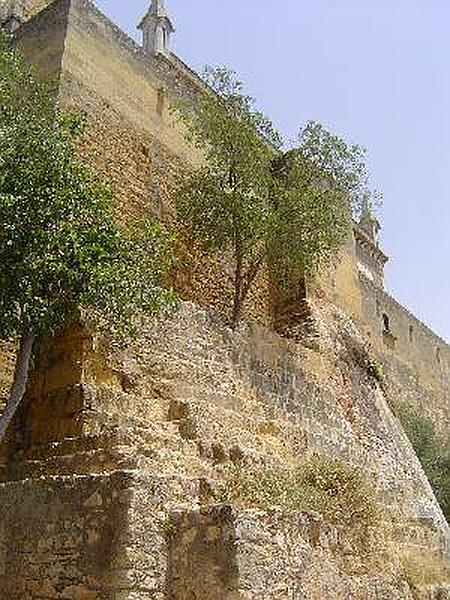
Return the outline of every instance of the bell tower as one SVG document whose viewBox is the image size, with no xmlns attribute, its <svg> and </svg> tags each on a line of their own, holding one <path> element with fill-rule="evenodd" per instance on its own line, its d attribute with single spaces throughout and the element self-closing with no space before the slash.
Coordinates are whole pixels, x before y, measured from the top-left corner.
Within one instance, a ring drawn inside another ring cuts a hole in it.
<svg viewBox="0 0 450 600">
<path fill-rule="evenodd" d="M 175 30 L 172 22 L 165 9 L 164 0 L 152 0 L 150 8 L 138 26 L 143 34 L 143 47 L 148 53 L 155 54 L 169 54 L 170 36 Z"/>
</svg>

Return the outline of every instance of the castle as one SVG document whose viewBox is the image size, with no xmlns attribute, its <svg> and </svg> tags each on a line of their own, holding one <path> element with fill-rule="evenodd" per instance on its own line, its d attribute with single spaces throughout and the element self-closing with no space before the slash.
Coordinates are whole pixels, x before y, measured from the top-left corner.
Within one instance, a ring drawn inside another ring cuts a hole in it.
<svg viewBox="0 0 450 600">
<path fill-rule="evenodd" d="M 309 317 L 314 323 L 315 339 L 303 344 L 274 333 L 274 307 L 267 278 L 262 277 L 249 301 L 246 312 L 249 328 L 234 335 L 213 317 L 226 309 L 228 285 L 216 263 L 191 250 L 184 257 L 175 282 L 185 303 L 170 321 L 151 324 L 140 341 L 121 353 L 109 353 L 82 331 L 75 331 L 46 349 L 31 380 L 25 401 L 0 452 L 0 598 L 6 600 L 50 599 L 85 600 L 242 600 L 425 598 L 445 598 L 449 587 L 429 585 L 428 596 L 414 596 L 399 562 L 372 568 L 347 539 L 345 527 L 333 526 L 314 515 L 254 511 L 214 503 L 214 486 L 230 462 L 293 466 L 302 454 L 312 452 L 338 458 L 362 468 L 373 481 L 391 515 L 395 540 L 405 556 L 448 555 L 450 532 L 412 448 L 390 408 L 390 400 L 406 402 L 432 419 L 445 437 L 450 428 L 450 346 L 384 291 L 384 266 L 388 260 L 378 243 L 379 223 L 365 209 L 335 271 L 304 291 Z M 201 158 L 187 143 L 169 108 L 180 96 L 194 99 L 205 91 L 203 80 L 169 50 L 174 27 L 162 0 L 154 0 L 139 25 L 144 40 L 140 47 L 87 0 L 2 0 L 0 18 L 22 52 L 33 62 L 41 75 L 59 81 L 59 100 L 86 113 L 88 128 L 78 147 L 86 161 L 113 184 L 117 215 L 125 224 L 149 209 L 163 217 L 170 212 L 170 185 L 178 169 L 198 164 Z M 385 390 L 371 382 L 357 358 L 368 348 L 385 369 Z M 6 387 L 12 350 L 0 350 L 0 384 Z M 383 556 L 380 540 L 367 538 L 367 556 Z M 360 569 L 348 569 L 348 560 L 359 563 Z"/>
</svg>

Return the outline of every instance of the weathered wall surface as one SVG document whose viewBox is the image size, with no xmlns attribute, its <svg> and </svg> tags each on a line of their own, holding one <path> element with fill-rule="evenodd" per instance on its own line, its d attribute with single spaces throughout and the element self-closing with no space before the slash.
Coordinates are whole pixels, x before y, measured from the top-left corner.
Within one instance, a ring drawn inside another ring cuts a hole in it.
<svg viewBox="0 0 450 600">
<path fill-rule="evenodd" d="M 13 12 L 17 3 L 16 0 L 2 0 L 0 3 L 0 18 L 3 23 L 7 17 Z"/>
<path fill-rule="evenodd" d="M 42 78 L 58 81 L 60 76 L 65 42 L 67 31 L 68 13 L 70 5 L 70 0 L 58 0 L 47 7 L 34 18 L 24 24 L 15 35 L 17 46 L 25 56 L 32 57 L 32 61 Z"/>
<path fill-rule="evenodd" d="M 174 56 L 151 56 L 146 53 L 86 0 L 58 0 L 20 29 L 17 46 L 35 63 L 43 76 L 57 77 L 60 82 L 60 96 L 63 102 L 84 112 L 88 121 L 87 131 L 79 145 L 80 153 L 111 186 L 114 192 L 116 214 L 123 223 L 130 223 L 150 212 L 173 224 L 173 210 L 170 197 L 177 174 L 200 163 L 201 155 L 186 144 L 181 127 L 172 116 L 171 107 L 179 97 L 193 97 L 204 87 L 198 78 Z M 209 259 L 192 245 L 181 241 L 178 249 L 179 261 L 172 275 L 174 286 L 183 298 L 213 307 L 221 313 L 228 313 L 231 302 L 231 290 L 229 278 L 223 266 L 227 258 Z M 270 321 L 271 313 L 269 287 L 266 275 L 262 274 L 247 304 L 247 316 L 267 325 Z"/>
<path fill-rule="evenodd" d="M 6 600 L 22 600 L 34 598 L 62 598 L 82 600 L 106 599 L 113 598 L 111 589 L 119 587 L 126 571 L 120 564 L 121 555 L 117 551 L 120 540 L 124 537 L 129 500 L 127 490 L 130 485 L 129 476 L 118 474 L 112 477 L 95 476 L 71 480 L 26 480 L 0 486 L 0 518 L 2 535 L 0 541 L 0 596 Z"/>
<path fill-rule="evenodd" d="M 0 0 L 0 21 L 4 21 L 9 15 L 14 14 L 24 20 L 28 20 L 40 12 L 50 4 L 51 0 Z"/>
<path fill-rule="evenodd" d="M 172 101 L 179 95 L 193 95 L 197 91 L 191 79 L 176 68 L 169 57 L 148 55 L 133 41 L 86 0 L 72 0 L 69 13 L 69 28 L 66 40 L 63 67 L 67 78 L 82 83 L 84 87 L 93 92 L 119 113 L 136 131 L 156 138 L 173 154 L 196 164 L 196 153 L 185 141 L 179 126 L 168 110 Z M 165 101 L 163 110 L 159 110 L 158 96 L 164 90 Z M 72 95 L 63 91 L 63 95 L 70 101 Z M 197 164 L 200 157 L 197 153 Z"/>
<path fill-rule="evenodd" d="M 355 239 L 352 231 L 349 237 L 334 265 L 331 267 L 324 268 L 317 278 L 317 280 L 310 285 L 310 294 L 325 297 L 332 302 L 340 307 L 349 315 L 359 322 L 362 318 L 362 300 L 357 267 Z"/>
<path fill-rule="evenodd" d="M 181 97 L 195 97 L 202 85 L 191 72 L 174 57 L 149 56 L 87 1 L 73 0 L 70 9 L 68 34 L 66 39 L 61 82 L 61 96 L 66 102 L 87 113 L 89 126 L 80 146 L 81 153 L 112 186 L 115 193 L 115 203 L 117 214 L 122 221 L 128 223 L 150 211 L 172 224 L 171 192 L 177 175 L 185 169 L 199 164 L 201 156 L 187 145 L 181 127 L 173 117 L 170 106 Z M 221 313 L 229 309 L 231 291 L 228 276 L 223 272 L 222 259 L 210 260 L 190 245 L 181 244 L 179 250 L 180 260 L 173 276 L 174 283 L 183 298 L 214 307 Z M 248 315 L 268 324 L 270 317 L 268 286 L 263 275 L 248 303 Z M 162 111 L 159 100 L 161 93 L 165 99 Z"/>
<path fill-rule="evenodd" d="M 173 515 L 174 533 L 171 543 L 171 572 L 179 574 L 175 580 L 168 579 L 172 597 L 180 600 L 201 599 L 215 600 L 254 599 L 274 600 L 285 599 L 329 599 L 333 598 L 371 600 L 386 598 L 393 600 L 414 600 L 410 588 L 392 565 L 386 566 L 382 575 L 374 571 L 358 572 L 360 557 L 343 531 L 322 521 L 319 516 L 297 513 L 244 511 L 222 506 Z"/>
<path fill-rule="evenodd" d="M 75 581 L 83 586 L 79 598 L 136 600 L 235 599 L 283 599 L 303 597 L 365 599 L 383 593 L 388 598 L 409 598 L 401 557 L 411 552 L 438 554 L 449 546 L 449 531 L 416 458 L 380 387 L 367 376 L 363 339 L 343 314 L 318 305 L 314 316 L 319 326 L 314 349 L 287 341 L 257 326 L 235 333 L 224 328 L 220 319 L 187 303 L 171 319 L 152 324 L 132 347 L 108 355 L 83 343 L 83 358 L 78 385 L 69 379 L 57 397 L 48 381 L 48 396 L 36 404 L 32 388 L 11 430 L 0 487 L 2 514 L 9 559 L 1 585 L 22 591 L 11 600 L 39 598 L 35 587 L 48 579 L 55 590 L 46 597 L 57 600 Z M 210 509 L 215 500 L 215 489 L 226 476 L 227 468 L 237 462 L 244 468 L 296 467 L 310 453 L 336 457 L 361 469 L 372 482 L 385 509 L 385 524 L 393 533 L 397 556 L 378 566 L 387 556 L 382 535 L 375 533 L 369 556 L 353 545 L 345 528 L 332 528 L 317 516 Z M 100 501 L 84 511 L 84 504 L 100 481 L 108 490 L 119 475 L 106 475 L 123 472 L 134 473 L 131 497 L 119 515 L 114 502 Z M 112 554 L 103 555 L 100 545 L 91 547 L 85 536 L 103 540 L 111 521 L 124 536 L 111 544 Z M 28 550 L 35 534 L 41 536 L 42 553 Z M 73 356 L 60 356 L 54 364 L 73 363 Z M 19 583 L 15 574 L 32 572 Z M 34 517 L 43 523 L 34 532 Z M 357 561 L 358 573 L 348 568 Z M 102 478 L 91 477 L 91 473 L 104 473 Z M 30 515 L 30 499 L 36 507 Z M 83 538 L 73 536 L 83 530 Z"/>
<path fill-rule="evenodd" d="M 164 488 L 158 479 L 140 476 L 135 472 L 117 471 L 109 474 L 88 475 L 73 478 L 57 477 L 42 479 L 27 479 L 0 485 L 0 597 L 5 600 L 162 600 L 167 597 L 165 592 L 168 567 L 167 536 L 165 528 L 166 512 L 176 498 L 176 483 L 165 482 Z M 185 498 L 189 496 L 189 490 L 178 484 L 179 493 Z"/>
</svg>

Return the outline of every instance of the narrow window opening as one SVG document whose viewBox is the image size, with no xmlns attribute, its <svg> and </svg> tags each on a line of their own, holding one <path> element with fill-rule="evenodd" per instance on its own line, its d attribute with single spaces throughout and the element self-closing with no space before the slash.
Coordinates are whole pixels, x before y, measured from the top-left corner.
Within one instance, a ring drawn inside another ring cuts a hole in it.
<svg viewBox="0 0 450 600">
<path fill-rule="evenodd" d="M 436 358 L 439 365 L 441 364 L 441 349 L 438 347 L 436 350 Z"/>
<path fill-rule="evenodd" d="M 157 96 L 157 114 L 161 117 L 163 116 L 165 105 L 165 98 L 166 94 L 165 93 L 165 89 L 161 87 L 161 88 L 158 89 Z"/>
<path fill-rule="evenodd" d="M 414 329 L 413 325 L 410 325 L 409 328 L 409 341 L 412 343 L 414 340 Z"/>
<path fill-rule="evenodd" d="M 389 317 L 386 313 L 382 315 L 383 329 L 383 340 L 386 346 L 392 350 L 396 349 L 395 348 L 396 342 L 396 338 L 393 334 L 391 330 L 391 326 Z"/>
</svg>

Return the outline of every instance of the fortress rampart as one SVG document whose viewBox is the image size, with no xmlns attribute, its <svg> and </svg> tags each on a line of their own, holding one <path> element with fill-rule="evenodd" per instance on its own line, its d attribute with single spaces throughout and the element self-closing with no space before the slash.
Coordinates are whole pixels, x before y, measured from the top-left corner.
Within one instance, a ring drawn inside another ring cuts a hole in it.
<svg viewBox="0 0 450 600">
<path fill-rule="evenodd" d="M 45 348 L 23 404 L 0 452 L 0 598 L 7 600 L 226 600 L 284 600 L 300 597 L 413 600 L 400 558 L 375 567 L 370 560 L 388 553 L 381 540 L 368 533 L 366 550 L 355 549 L 346 527 L 332 525 L 318 516 L 215 506 L 214 490 L 231 464 L 293 467 L 308 452 L 337 458 L 365 471 L 388 513 L 385 524 L 393 536 L 399 556 L 449 553 L 450 532 L 417 459 L 390 406 L 399 401 L 414 405 L 433 419 L 445 437 L 450 430 L 449 386 L 450 352 L 448 345 L 384 292 L 383 269 L 387 259 L 376 240 L 376 222 L 367 213 L 356 226 L 336 270 L 305 289 L 311 331 L 305 340 L 284 339 L 273 332 L 273 300 L 267 273 L 262 277 L 247 305 L 247 328 L 233 335 L 220 320 L 228 305 L 229 287 L 220 265 L 181 243 L 180 266 L 173 279 L 183 301 L 178 313 L 166 321 L 153 323 L 132 346 L 119 355 L 110 352 L 79 330 Z M 114 187 L 117 216 L 126 224 L 150 210 L 173 227 L 170 194 L 178 171 L 200 164 L 201 156 L 189 147 L 169 108 L 177 98 L 205 92 L 200 78 L 172 53 L 147 53 L 87 0 L 58 0 L 24 6 L 24 22 L 15 34 L 18 45 L 44 76 L 58 79 L 61 101 L 86 113 L 88 128 L 79 146 L 80 154 Z M 369 377 L 365 360 L 370 356 L 383 363 L 386 375 L 385 392 Z M 0 384 L 6 389 L 12 354 L 9 347 L 2 362 Z M 4 17 L 12 8 L 3 2 Z"/>
</svg>

